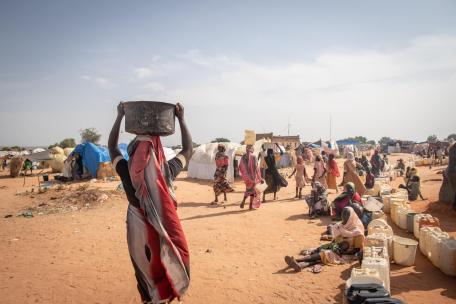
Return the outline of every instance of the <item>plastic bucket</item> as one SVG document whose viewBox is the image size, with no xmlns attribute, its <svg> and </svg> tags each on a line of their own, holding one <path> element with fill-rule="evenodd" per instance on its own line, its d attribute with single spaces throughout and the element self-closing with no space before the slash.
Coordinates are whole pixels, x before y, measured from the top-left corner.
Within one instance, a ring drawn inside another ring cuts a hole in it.
<svg viewBox="0 0 456 304">
<path fill-rule="evenodd" d="M 245 130 L 245 134 L 244 143 L 247 145 L 254 145 L 256 141 L 256 134 L 254 130 Z"/>
<path fill-rule="evenodd" d="M 410 266 L 414 265 L 418 243 L 417 241 L 411 239 L 399 237 L 393 237 L 394 258 L 395 262 L 400 265 L 405 266 Z"/>
<path fill-rule="evenodd" d="M 125 117 L 125 130 L 127 132 L 139 135 L 145 135 L 166 136 L 174 134 L 175 130 L 175 105 L 168 103 L 152 101 L 130 101 L 124 103 Z"/>
</svg>

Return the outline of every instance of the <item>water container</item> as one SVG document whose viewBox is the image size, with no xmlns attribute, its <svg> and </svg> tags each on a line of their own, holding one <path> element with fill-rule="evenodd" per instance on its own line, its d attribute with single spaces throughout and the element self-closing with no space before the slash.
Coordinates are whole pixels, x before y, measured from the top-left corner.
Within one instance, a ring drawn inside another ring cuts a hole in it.
<svg viewBox="0 0 456 304">
<path fill-rule="evenodd" d="M 439 266 L 442 272 L 448 275 L 455 276 L 456 276 L 456 240 L 454 239 L 447 239 L 447 240 L 440 242 L 440 257 Z"/>
<path fill-rule="evenodd" d="M 388 249 L 385 247 L 379 247 L 371 246 L 369 247 L 364 247 L 363 252 L 363 258 L 369 257 L 376 258 L 383 258 L 389 261 Z"/>
<path fill-rule="evenodd" d="M 345 290 L 344 303 L 349 304 L 362 304 L 366 301 L 370 299 L 375 299 L 388 298 L 390 294 L 381 284 L 354 284 Z"/>
<path fill-rule="evenodd" d="M 174 134 L 175 130 L 175 105 L 167 103 L 152 101 L 132 101 L 124 103 L 125 117 L 125 129 L 127 132 L 139 135 L 149 135 L 166 136 Z"/>
<path fill-rule="evenodd" d="M 415 212 L 409 212 L 407 215 L 407 232 L 412 233 L 414 233 L 414 218 L 416 214 L 419 214 Z"/>
<path fill-rule="evenodd" d="M 406 266 L 410 266 L 414 265 L 415 261 L 416 251 L 418 244 L 418 242 L 414 240 L 396 236 L 393 238 L 394 258 L 395 262 L 400 265 Z"/>
<path fill-rule="evenodd" d="M 381 211 L 376 211 L 372 212 L 372 220 L 379 219 L 385 219 L 386 221 L 386 216 L 384 212 L 380 210 Z"/>
<path fill-rule="evenodd" d="M 256 134 L 254 130 L 245 130 L 245 137 L 244 141 L 246 145 L 254 145 L 256 141 Z"/>
<path fill-rule="evenodd" d="M 390 268 L 389 259 L 379 258 L 367 257 L 363 257 L 361 268 L 376 269 L 379 271 L 380 278 L 383 280 L 385 288 L 389 291 L 390 291 Z"/>
<path fill-rule="evenodd" d="M 425 226 L 432 227 L 440 227 L 440 222 L 438 218 L 431 216 L 426 216 L 428 217 L 424 217 L 420 218 L 419 223 L 419 225 L 420 229 Z"/>
<path fill-rule="evenodd" d="M 428 258 L 432 261 L 433 265 L 440 268 L 440 243 L 449 239 L 449 234 L 445 232 L 441 232 L 439 233 L 435 233 L 430 236 L 430 239 L 428 245 L 429 246 L 428 253 Z"/>
<path fill-rule="evenodd" d="M 404 207 L 399 207 L 399 209 L 397 211 L 397 217 L 398 221 L 397 225 L 402 229 L 405 230 L 407 229 L 407 214 L 410 212 L 412 212 L 412 210 L 407 209 Z"/>
<path fill-rule="evenodd" d="M 381 187 L 381 183 L 377 181 L 374 182 L 374 188 L 373 186 L 372 192 L 373 196 L 378 196 L 380 195 Z"/>
<path fill-rule="evenodd" d="M 367 299 L 361 304 L 405 304 L 403 301 L 395 298 L 369 298 L 371 299 Z"/>
<path fill-rule="evenodd" d="M 382 218 L 378 218 L 380 219 L 374 219 L 368 224 L 367 228 L 369 229 L 369 227 L 378 226 L 390 226 L 387 223 L 386 219 Z"/>
<path fill-rule="evenodd" d="M 346 289 L 350 288 L 353 284 L 378 284 L 384 287 L 384 283 L 380 276 L 379 272 L 377 269 L 359 268 L 353 268 L 351 273 L 351 277 L 346 281 Z"/>
<path fill-rule="evenodd" d="M 392 195 L 383 195 L 382 198 L 383 207 L 382 209 L 385 213 L 389 214 L 390 212 L 391 196 Z"/>
<path fill-rule="evenodd" d="M 421 218 L 428 216 L 431 216 L 428 214 L 419 214 L 415 215 L 415 216 L 413 220 L 414 222 L 414 234 L 415 238 L 419 239 L 420 235 L 419 222 Z"/>
<path fill-rule="evenodd" d="M 386 247 L 388 248 L 388 253 L 390 257 L 390 259 L 394 259 L 393 242 L 393 236 L 394 236 L 392 228 L 389 225 L 385 224 L 387 225 L 380 224 L 382 225 L 376 225 L 368 226 L 368 236 L 377 235 L 377 234 L 384 235 L 386 239 L 387 243 Z"/>
<path fill-rule="evenodd" d="M 368 235 L 365 239 L 365 247 L 373 246 L 376 247 L 388 247 L 388 245 L 387 238 L 385 233 L 375 233 Z"/>
<path fill-rule="evenodd" d="M 388 195 L 390 195 L 392 190 L 392 189 L 391 185 L 387 184 L 383 184 L 381 185 L 380 194 L 381 196 Z"/>
<path fill-rule="evenodd" d="M 428 246 L 429 240 L 429 235 L 433 232 L 441 232 L 440 228 L 436 227 L 431 227 L 425 226 L 420 229 L 419 248 L 422 254 L 427 257 L 428 256 L 428 252 L 429 244 Z"/>
</svg>

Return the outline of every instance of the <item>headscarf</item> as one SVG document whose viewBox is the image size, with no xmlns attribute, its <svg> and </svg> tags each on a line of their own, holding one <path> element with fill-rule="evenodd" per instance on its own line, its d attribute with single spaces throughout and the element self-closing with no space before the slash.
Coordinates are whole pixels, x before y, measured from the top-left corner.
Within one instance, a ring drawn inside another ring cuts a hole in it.
<svg viewBox="0 0 456 304">
<path fill-rule="evenodd" d="M 226 146 L 223 144 L 218 144 L 217 148 L 219 152 L 225 152 L 226 150 Z"/>
<path fill-rule="evenodd" d="M 364 226 L 352 207 L 345 207 L 344 210 L 348 210 L 349 214 L 350 213 L 348 221 L 345 224 L 341 223 L 333 225 L 333 234 L 334 238 L 339 237 L 337 236 L 348 237 L 355 237 L 360 235 L 364 236 Z"/>
<path fill-rule="evenodd" d="M 335 201 L 339 201 L 348 197 L 352 200 L 356 193 L 356 189 L 354 183 L 350 182 L 349 182 L 345 184 L 345 191 L 341 194 L 335 198 Z"/>
<path fill-rule="evenodd" d="M 347 156 L 347 159 L 351 161 L 353 161 L 355 158 L 353 153 L 351 152 L 349 152 Z"/>
</svg>

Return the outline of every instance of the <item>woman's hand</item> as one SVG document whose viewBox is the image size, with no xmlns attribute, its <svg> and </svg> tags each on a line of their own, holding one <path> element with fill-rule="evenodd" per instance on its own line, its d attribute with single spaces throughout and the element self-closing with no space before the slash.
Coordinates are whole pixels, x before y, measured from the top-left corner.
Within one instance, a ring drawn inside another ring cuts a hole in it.
<svg viewBox="0 0 456 304">
<path fill-rule="evenodd" d="M 175 114 L 176 116 L 180 121 L 183 120 L 184 116 L 184 107 L 179 103 L 177 103 L 175 109 Z"/>
</svg>

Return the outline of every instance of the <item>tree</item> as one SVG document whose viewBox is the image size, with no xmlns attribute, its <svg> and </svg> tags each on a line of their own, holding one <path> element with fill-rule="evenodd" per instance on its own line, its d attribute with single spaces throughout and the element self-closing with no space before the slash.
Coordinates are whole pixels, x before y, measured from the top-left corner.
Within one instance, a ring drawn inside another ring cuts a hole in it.
<svg viewBox="0 0 456 304">
<path fill-rule="evenodd" d="M 85 142 L 98 143 L 101 137 L 101 136 L 95 128 L 87 128 L 80 131 L 81 138 L 81 142 Z"/>
<path fill-rule="evenodd" d="M 230 142 L 230 140 L 226 138 L 220 137 L 218 137 L 211 141 L 211 143 L 224 142 Z"/>
<path fill-rule="evenodd" d="M 355 141 L 361 144 L 366 144 L 367 142 L 367 138 L 362 136 L 357 136 L 353 137 L 349 137 L 342 140 L 353 141 Z"/>
<path fill-rule="evenodd" d="M 371 145 L 376 145 L 376 144 L 375 140 L 369 140 L 365 143 Z"/>
<path fill-rule="evenodd" d="M 431 135 L 427 137 L 427 142 L 430 143 L 434 143 L 438 141 L 438 139 L 436 135 Z"/>
<path fill-rule="evenodd" d="M 76 146 L 76 142 L 74 138 L 67 138 L 63 140 L 59 143 L 59 146 L 64 149 L 65 148 L 72 148 Z"/>
<path fill-rule="evenodd" d="M 447 140 L 453 139 L 456 140 L 456 133 L 455 133 L 448 135 Z"/>
<path fill-rule="evenodd" d="M 391 142 L 391 138 L 389 137 L 383 137 L 377 142 L 381 145 L 386 145 L 390 140 Z"/>
<path fill-rule="evenodd" d="M 10 150 L 19 152 L 24 150 L 25 150 L 25 149 L 18 146 L 14 146 L 10 148 L 12 149 Z"/>
</svg>

